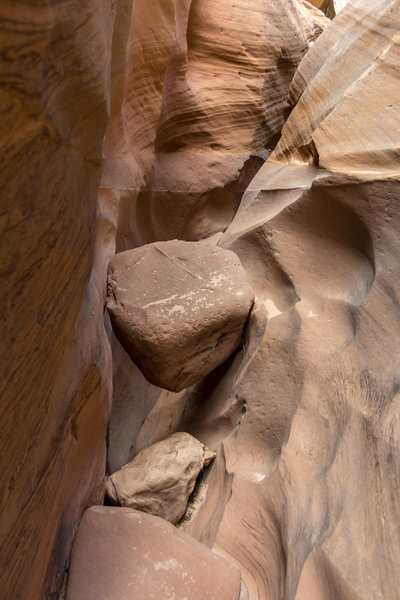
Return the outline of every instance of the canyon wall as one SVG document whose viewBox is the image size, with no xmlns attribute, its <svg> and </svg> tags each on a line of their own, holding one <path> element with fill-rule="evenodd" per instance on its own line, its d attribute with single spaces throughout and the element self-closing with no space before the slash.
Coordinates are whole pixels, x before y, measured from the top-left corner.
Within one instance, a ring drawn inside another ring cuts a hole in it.
<svg viewBox="0 0 400 600">
<path fill-rule="evenodd" d="M 308 3 L 279 0 L 268 5 L 262 0 L 234 3 L 224 0 L 217 3 L 207 0 L 158 1 L 151 4 L 145 0 L 136 0 L 131 27 L 125 90 L 120 117 L 110 124 L 105 143 L 106 160 L 102 185 L 119 205 L 117 251 L 157 240 L 178 238 L 190 240 L 204 238 L 226 227 L 237 209 L 241 196 L 249 181 L 276 144 L 287 113 L 287 92 L 296 68 L 311 43 L 321 32 L 329 21 Z"/>
<path fill-rule="evenodd" d="M 0 41 L 2 49 L 0 61 L 1 184 L 2 190 L 1 215 L 1 379 L 0 454 L 1 460 L 0 575 L 1 597 L 15 600 L 59 598 L 71 543 L 84 508 L 102 501 L 106 451 L 106 435 L 111 403 L 111 353 L 103 322 L 107 257 L 113 250 L 112 234 L 97 205 L 97 192 L 101 177 L 102 143 L 109 117 L 111 62 L 118 64 L 118 47 L 112 57 L 112 40 L 116 3 L 109 1 L 20 2 L 4 1 L 0 9 Z"/>
</svg>

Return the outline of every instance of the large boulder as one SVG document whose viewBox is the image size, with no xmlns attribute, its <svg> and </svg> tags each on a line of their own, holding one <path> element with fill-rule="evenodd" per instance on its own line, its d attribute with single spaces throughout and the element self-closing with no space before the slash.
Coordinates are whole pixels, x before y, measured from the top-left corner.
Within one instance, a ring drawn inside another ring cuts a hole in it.
<svg viewBox="0 0 400 600">
<path fill-rule="evenodd" d="M 140 452 L 131 462 L 115 473 L 107 480 L 107 493 L 112 503 L 125 507 L 137 509 L 163 518 L 173 523 L 177 523 L 185 513 L 189 496 L 193 492 L 197 477 L 203 466 L 207 466 L 215 457 L 215 453 L 207 449 L 203 444 L 188 433 L 179 432 L 162 441 L 156 443 Z"/>
<path fill-rule="evenodd" d="M 239 260 L 234 253 L 215 246 L 174 240 L 166 242 L 158 242 L 118 254 L 110 262 L 107 305 L 115 333 L 123 346 L 148 380 L 154 384 L 172 391 L 179 391 L 190 386 L 225 361 L 240 344 L 243 329 L 254 300 L 254 294 Z"/>
<path fill-rule="evenodd" d="M 129 509 L 95 506 L 86 511 L 82 520 L 73 546 L 66 600 L 170 600 L 174 598 L 181 600 L 238 600 L 240 592 L 240 571 L 235 565 L 220 557 L 188 535 L 159 518 Z"/>
</svg>

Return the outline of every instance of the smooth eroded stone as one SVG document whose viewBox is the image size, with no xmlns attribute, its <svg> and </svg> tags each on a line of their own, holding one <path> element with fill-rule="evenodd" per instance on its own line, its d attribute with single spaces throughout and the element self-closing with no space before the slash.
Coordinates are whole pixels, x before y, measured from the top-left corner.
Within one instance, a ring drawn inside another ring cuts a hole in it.
<svg viewBox="0 0 400 600">
<path fill-rule="evenodd" d="M 107 304 L 114 330 L 121 343 L 148 380 L 155 385 L 174 391 L 179 391 L 191 385 L 209 373 L 227 359 L 240 344 L 243 329 L 254 300 L 254 294 L 240 261 L 234 253 L 215 246 L 174 240 L 154 243 L 118 254 L 110 261 Z"/>
<path fill-rule="evenodd" d="M 163 518 L 173 523 L 177 523 L 185 513 L 188 499 L 194 488 L 199 472 L 215 458 L 215 453 L 209 450 L 199 441 L 188 433 L 178 432 L 164 440 L 156 443 L 140 452 L 133 460 L 111 476 L 107 483 L 107 493 L 111 501 L 118 505 L 143 511 Z"/>
<path fill-rule="evenodd" d="M 129 509 L 97 506 L 87 510 L 82 519 L 73 546 L 66 600 L 223 600 L 238 600 L 240 591 L 240 571 L 237 566 L 220 557 L 188 535 L 159 518 Z"/>
</svg>

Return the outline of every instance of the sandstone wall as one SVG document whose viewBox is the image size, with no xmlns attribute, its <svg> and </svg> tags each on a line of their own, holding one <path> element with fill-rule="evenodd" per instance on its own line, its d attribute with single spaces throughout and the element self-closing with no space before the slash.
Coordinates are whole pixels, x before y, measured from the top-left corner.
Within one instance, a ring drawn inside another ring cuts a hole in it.
<svg viewBox="0 0 400 600">
<path fill-rule="evenodd" d="M 83 510 L 95 502 L 101 501 L 106 451 L 105 440 L 111 400 L 111 353 L 103 322 L 106 267 L 110 232 L 97 207 L 97 191 L 101 174 L 102 143 L 110 111 L 110 66 L 115 6 L 112 1 L 17 2 L 3 1 L 0 11 L 0 69 L 1 189 L 1 340 L 0 381 L 2 402 L 0 432 L 1 489 L 0 544 L 0 597 L 16 600 L 58 598 L 72 539 Z"/>
<path fill-rule="evenodd" d="M 274 153 L 250 184 L 235 219 L 219 243 L 238 252 L 256 291 L 255 329 L 249 329 L 248 369 L 236 374 L 235 401 L 246 408 L 236 440 L 224 441 L 228 471 L 235 471 L 231 497 L 215 542 L 227 549 L 242 563 L 249 597 L 274 598 L 395 598 L 399 587 L 397 563 L 399 541 L 397 529 L 400 507 L 396 493 L 399 437 L 398 398 L 399 359 L 396 336 L 398 318 L 399 215 L 396 198 L 398 194 L 398 105 L 399 91 L 397 37 L 399 26 L 399 2 L 352 2 L 339 14 L 302 61 L 292 83 L 289 100 L 294 107 Z M 197 436 L 208 444 L 206 431 L 200 433 L 197 419 Z M 265 318 L 265 333 L 259 332 Z"/>
<path fill-rule="evenodd" d="M 287 94 L 295 70 L 304 54 L 329 21 L 308 3 L 292 0 L 288 3 L 281 0 L 268 4 L 261 0 L 235 3 L 192 0 L 163 2 L 150 5 L 147 0 L 138 0 L 133 16 L 128 49 L 128 64 L 121 116 L 110 123 L 105 142 L 106 159 L 101 191 L 115 208 L 117 232 L 117 251 L 161 239 L 202 239 L 222 231 L 232 219 L 246 186 L 276 144 L 288 112 Z M 120 468 L 141 447 L 135 436 L 158 397 L 169 403 L 170 393 L 148 385 L 114 338 L 113 342 L 114 402 L 110 431 L 109 464 L 111 471 Z M 175 426 L 174 417 L 162 416 L 154 441 Z"/>
<path fill-rule="evenodd" d="M 117 244 L 118 250 L 162 239 L 195 239 L 204 238 L 226 227 L 232 218 L 247 184 L 276 143 L 287 112 L 287 91 L 296 68 L 310 44 L 329 22 L 307 2 L 279 0 L 269 4 L 261 0 L 232 4 L 231 0 L 180 0 L 158 1 L 137 0 L 133 15 L 129 40 L 126 85 L 121 114 L 108 130 L 105 147 L 106 161 L 103 186 L 119 205 Z"/>
</svg>

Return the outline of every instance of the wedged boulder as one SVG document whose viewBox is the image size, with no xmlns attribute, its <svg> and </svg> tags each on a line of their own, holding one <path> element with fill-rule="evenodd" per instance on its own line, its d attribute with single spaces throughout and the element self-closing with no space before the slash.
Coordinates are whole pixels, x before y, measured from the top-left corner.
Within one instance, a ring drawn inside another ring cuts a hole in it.
<svg viewBox="0 0 400 600">
<path fill-rule="evenodd" d="M 151 383 L 172 391 L 179 391 L 191 385 L 209 373 L 227 359 L 240 343 L 242 332 L 254 300 L 254 294 L 239 260 L 233 252 L 209 245 L 174 240 L 150 244 L 115 255 L 110 263 L 108 285 L 108 299 L 107 306 L 116 335 L 135 363 Z"/>
<path fill-rule="evenodd" d="M 126 508 L 120 508 L 96 506 L 87 510 L 82 519 L 73 545 L 67 589 L 66 600 L 173 600 L 238 600 L 240 592 L 240 570 L 236 565 L 217 555 L 194 539 L 162 519 Z"/>
<path fill-rule="evenodd" d="M 189 496 L 193 492 L 198 474 L 204 466 L 209 465 L 216 455 L 214 451 L 209 450 L 199 441 L 188 433 L 178 432 L 164 440 L 144 449 L 129 463 L 113 474 L 108 480 L 106 490 L 110 501 L 120 506 L 132 508 L 161 517 L 173 523 L 177 523 L 185 512 Z"/>
</svg>

